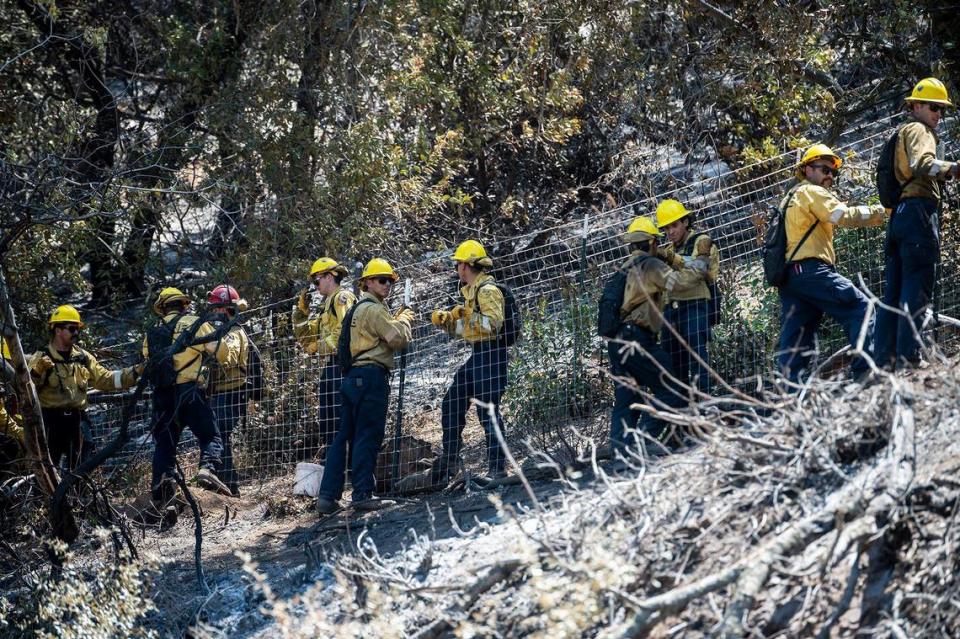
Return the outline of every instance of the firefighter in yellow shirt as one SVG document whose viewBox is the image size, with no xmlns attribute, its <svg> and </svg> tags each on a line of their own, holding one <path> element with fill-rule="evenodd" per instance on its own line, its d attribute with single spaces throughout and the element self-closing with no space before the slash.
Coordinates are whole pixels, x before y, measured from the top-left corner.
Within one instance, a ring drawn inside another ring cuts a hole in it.
<svg viewBox="0 0 960 639">
<path fill-rule="evenodd" d="M 943 160 L 936 131 L 945 110 L 954 106 L 943 83 L 934 78 L 926 78 L 917 83 L 906 102 L 912 120 L 898 130 L 894 156 L 894 174 L 902 189 L 899 200 L 887 228 L 885 247 L 885 287 L 883 301 L 887 306 L 899 309 L 907 307 L 909 317 L 881 308 L 878 313 L 876 328 L 876 356 L 878 364 L 892 366 L 915 366 L 921 362 L 920 343 L 917 339 L 925 313 L 931 302 L 940 250 L 939 211 L 943 181 L 960 176 L 960 164 Z"/>
<path fill-rule="evenodd" d="M 233 322 L 233 326 L 222 336 L 222 343 L 227 352 L 222 362 L 216 360 L 210 367 L 210 400 L 223 446 L 222 465 L 217 475 L 234 496 L 239 496 L 239 478 L 233 463 L 232 442 L 233 433 L 247 415 L 247 396 L 246 392 L 247 370 L 251 345 L 243 326 L 236 322 L 237 314 L 246 310 L 247 303 L 232 286 L 221 284 L 207 293 L 207 309 L 212 323 Z"/>
<path fill-rule="evenodd" d="M 198 440 L 200 451 L 199 468 L 196 481 L 202 488 L 228 496 L 232 492 L 217 476 L 222 464 L 223 444 L 204 386 L 206 381 L 205 357 L 212 356 L 221 364 L 228 362 L 229 350 L 226 341 L 217 338 L 215 329 L 210 323 L 188 312 L 191 301 L 181 290 L 169 286 L 160 292 L 152 308 L 159 319 L 148 331 L 143 345 L 143 356 L 149 360 L 148 369 L 153 390 L 153 435 L 155 444 L 151 487 L 154 506 L 167 518 L 177 516 L 169 511 L 176 493 L 174 474 L 177 448 L 183 428 L 187 426 Z M 164 354 L 186 333 L 184 346 L 170 356 Z"/>
<path fill-rule="evenodd" d="M 66 456 L 68 470 L 75 468 L 80 458 L 84 438 L 81 424 L 88 404 L 87 395 L 88 390 L 110 391 L 127 389 L 135 385 L 140 377 L 136 366 L 111 371 L 100 365 L 94 356 L 77 345 L 83 325 L 79 312 L 72 306 L 63 304 L 52 312 L 47 323 L 50 340 L 45 351 L 35 352 L 26 360 L 40 401 L 50 456 L 55 465 L 59 465 L 61 457 Z"/>
<path fill-rule="evenodd" d="M 851 346 L 857 345 L 862 330 L 866 331 L 864 350 L 872 354 L 873 317 L 864 323 L 869 304 L 864 294 L 847 278 L 836 272 L 833 242 L 834 227 L 864 227 L 881 225 L 885 219 L 885 208 L 880 205 L 851 206 L 839 200 L 829 189 L 842 164 L 842 159 L 824 144 L 815 144 L 806 150 L 797 169 L 798 184 L 789 191 L 781 205 L 785 206 L 786 252 L 788 258 L 784 280 L 779 289 L 781 304 L 781 331 L 779 347 L 779 364 L 784 375 L 792 382 L 797 382 L 808 375 L 817 332 L 824 314 L 830 315 L 843 327 Z M 855 379 L 861 378 L 869 372 L 868 363 L 859 355 L 853 360 L 852 371 Z"/>
<path fill-rule="evenodd" d="M 15 381 L 15 372 L 10 362 L 10 352 L 5 339 L 3 339 L 0 361 L 0 480 L 4 479 L 4 474 L 16 472 L 17 464 L 25 458 L 24 434 L 16 410 L 18 406 L 14 392 L 13 385 Z"/>
<path fill-rule="evenodd" d="M 411 323 L 414 317 L 413 310 L 403 308 L 392 316 L 385 301 L 399 277 L 388 262 L 375 257 L 364 267 L 359 286 L 364 292 L 348 315 L 351 367 L 344 377 L 341 389 L 342 406 L 340 423 L 335 437 L 328 449 L 317 502 L 317 509 L 322 515 L 336 511 L 344 488 L 347 447 L 349 443 L 351 480 L 353 486 L 352 505 L 355 510 L 374 510 L 394 503 L 374 496 L 376 462 L 385 434 L 389 394 L 389 378 L 394 366 L 394 353 L 407 347 L 411 339 Z"/>
<path fill-rule="evenodd" d="M 356 303 L 356 296 L 341 284 L 348 270 L 329 257 L 322 257 L 314 262 L 310 272 L 311 281 L 322 298 L 321 309 L 317 317 L 310 318 L 306 290 L 302 291 L 292 314 L 294 335 L 308 353 L 318 353 L 321 359 L 321 370 L 318 386 L 320 441 L 322 445 L 329 444 L 336 432 L 341 403 L 340 392 L 342 374 L 336 358 L 336 353 L 342 322 L 350 308 Z"/>
<path fill-rule="evenodd" d="M 505 428 L 500 409 L 500 401 L 507 383 L 508 357 L 507 345 L 500 334 L 505 322 L 505 296 L 491 275 L 485 271 L 494 265 L 482 244 L 475 240 L 467 240 L 459 245 L 452 257 L 462 286 L 463 304 L 459 304 L 448 310 L 438 309 L 432 313 L 431 322 L 452 337 L 461 338 L 472 346 L 472 354 L 458 370 L 442 401 L 441 419 L 443 436 L 443 453 L 433 468 L 432 479 L 434 484 L 445 482 L 461 463 L 462 434 L 471 397 L 493 406 L 493 413 L 485 406 L 477 406 L 477 413 L 485 432 L 488 473 L 491 478 L 502 475 L 505 469 L 505 456 L 496 436 L 492 420 L 496 419 L 502 432 Z"/>
<path fill-rule="evenodd" d="M 683 345 L 666 326 L 662 329 L 661 342 L 665 350 L 670 354 L 674 369 L 680 382 L 695 384 L 702 393 L 710 394 L 711 382 L 708 371 L 691 355 L 691 351 L 709 365 L 708 344 L 710 337 L 710 304 L 713 295 L 711 285 L 715 284 L 719 271 L 719 250 L 709 235 L 693 230 L 694 218 L 683 204 L 673 199 L 667 199 L 658 204 L 656 211 L 658 229 L 665 233 L 669 242 L 669 252 L 661 258 L 666 259 L 670 254 L 680 258 L 677 264 L 681 270 L 677 283 L 666 299 L 664 318 L 680 335 L 687 344 Z M 704 254 L 710 263 L 707 273 L 701 273 L 693 269 L 685 268 L 685 264 Z"/>
<path fill-rule="evenodd" d="M 670 356 L 659 343 L 665 294 L 674 290 L 682 274 L 658 258 L 657 239 L 662 234 L 649 218 L 640 216 L 633 220 L 623 237 L 630 249 L 630 256 L 619 269 L 626 275 L 620 309 L 610 310 L 618 316 L 619 325 L 607 345 L 613 376 L 632 378 L 638 386 L 650 389 L 659 409 L 680 407 L 686 404 L 686 393 L 663 374 L 674 375 Z M 679 443 L 675 437 L 670 437 L 666 422 L 632 407 L 645 402 L 641 394 L 626 384 L 616 382 L 610 429 L 611 448 L 621 451 L 628 447 L 636 447 L 641 442 L 636 433 L 639 420 L 639 429 L 659 443 L 643 442 L 649 454 L 664 454 L 669 446 Z M 684 265 L 703 275 L 709 270 L 709 260 L 698 256 Z"/>
</svg>

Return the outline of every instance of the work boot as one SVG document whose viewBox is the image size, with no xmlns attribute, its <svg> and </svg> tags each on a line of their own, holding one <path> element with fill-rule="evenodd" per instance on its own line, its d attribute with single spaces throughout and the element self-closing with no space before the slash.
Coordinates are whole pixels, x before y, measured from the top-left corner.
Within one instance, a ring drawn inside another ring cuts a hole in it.
<svg viewBox="0 0 960 639">
<path fill-rule="evenodd" d="M 151 502 L 151 504 L 138 512 L 134 520 L 138 523 L 145 526 L 159 526 L 160 532 L 164 532 L 174 526 L 178 520 L 178 513 L 175 506 L 171 505 L 163 507 Z"/>
<path fill-rule="evenodd" d="M 318 496 L 316 502 L 316 509 L 320 515 L 330 515 L 340 509 L 339 503 L 335 500 L 328 499 L 322 496 Z"/>
<path fill-rule="evenodd" d="M 366 512 L 371 512 L 398 505 L 395 501 L 385 499 L 372 495 L 359 497 L 359 499 L 355 498 L 352 501 L 352 506 L 355 511 Z"/>
<path fill-rule="evenodd" d="M 201 468 L 196 475 L 196 483 L 202 488 L 209 491 L 226 496 L 233 496 L 229 487 L 220 480 L 213 471 L 207 468 Z"/>
</svg>

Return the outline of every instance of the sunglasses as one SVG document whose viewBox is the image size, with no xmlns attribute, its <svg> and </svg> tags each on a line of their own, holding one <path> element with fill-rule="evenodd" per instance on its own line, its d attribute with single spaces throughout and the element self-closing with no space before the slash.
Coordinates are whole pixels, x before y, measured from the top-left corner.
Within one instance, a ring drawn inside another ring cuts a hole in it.
<svg viewBox="0 0 960 639">
<path fill-rule="evenodd" d="M 939 104 L 935 103 L 928 103 L 927 105 L 929 110 L 934 113 L 938 113 L 945 109 L 944 105 Z"/>
<path fill-rule="evenodd" d="M 390 285 L 394 284 L 394 280 L 388 277 L 376 277 L 378 278 L 373 278 L 376 282 L 383 286 Z"/>
<path fill-rule="evenodd" d="M 80 330 L 79 326 L 75 325 L 61 325 L 57 327 L 63 330 L 65 330 L 73 334 L 77 334 Z"/>
<path fill-rule="evenodd" d="M 322 276 L 317 276 L 319 277 L 315 277 L 311 280 L 314 285 L 319 285 L 322 279 Z"/>
<path fill-rule="evenodd" d="M 838 170 L 831 166 L 818 164 L 812 164 L 811 167 L 820 171 L 825 175 L 838 175 Z"/>
</svg>

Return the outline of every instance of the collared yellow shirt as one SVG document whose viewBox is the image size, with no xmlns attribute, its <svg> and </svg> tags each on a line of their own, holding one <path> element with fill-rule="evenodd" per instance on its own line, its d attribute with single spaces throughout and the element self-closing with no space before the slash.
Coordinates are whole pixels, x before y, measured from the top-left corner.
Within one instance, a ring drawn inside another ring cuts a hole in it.
<svg viewBox="0 0 960 639">
<path fill-rule="evenodd" d="M 461 337 L 469 343 L 495 340 L 505 320 L 505 298 L 492 276 L 481 272 L 472 284 L 461 287 L 461 293 L 464 300 L 462 317 L 456 320 L 450 317 L 442 328 L 452 337 Z"/>
<path fill-rule="evenodd" d="M 227 391 L 245 385 L 249 351 L 249 338 L 241 326 L 235 324 L 222 338 L 226 353 L 222 362 L 218 361 L 211 367 L 210 376 L 210 388 L 213 393 Z"/>
<path fill-rule="evenodd" d="M 706 275 L 687 267 L 680 269 L 675 286 L 666 297 L 666 301 L 683 301 L 704 299 L 709 301 L 711 297 L 708 283 L 716 283 L 719 272 L 719 250 L 716 244 L 712 244 L 709 254 L 709 269 Z M 685 255 L 696 258 L 700 253 L 698 245 L 702 238 L 709 238 L 708 234 L 700 233 L 690 228 L 688 237 L 683 246 L 677 251 L 677 255 Z"/>
<path fill-rule="evenodd" d="M 942 161 L 942 151 L 939 147 L 939 139 L 934 130 L 922 122 L 913 121 L 901 126 L 895 150 L 894 169 L 896 178 L 903 186 L 901 199 L 911 197 L 923 197 L 939 201 L 941 194 L 940 180 L 945 180 L 953 163 Z"/>
<path fill-rule="evenodd" d="M 69 356 L 65 359 L 52 345 L 48 345 L 47 350 L 33 353 L 27 360 L 27 366 L 31 373 L 41 406 L 47 408 L 74 410 L 85 410 L 88 404 L 87 391 L 94 389 L 102 391 L 123 390 L 135 385 L 139 377 L 134 367 L 115 370 L 109 370 L 102 366 L 91 353 L 75 345 Z M 54 363 L 52 367 L 47 368 L 40 362 L 45 356 Z"/>
<path fill-rule="evenodd" d="M 351 324 L 350 344 L 354 367 L 374 364 L 378 364 L 389 370 L 394 369 L 394 352 L 406 347 L 412 336 L 410 324 L 405 321 L 394 319 L 385 303 L 369 292 L 364 292 L 357 303 L 368 298 L 373 302 L 360 304 L 353 315 Z"/>
<path fill-rule="evenodd" d="M 307 353 L 318 353 L 323 356 L 332 355 L 336 353 L 343 320 L 350 308 L 356 303 L 357 299 L 353 293 L 344 287 L 339 287 L 335 292 L 325 298 L 322 305 L 321 311 L 317 317 L 312 319 L 297 306 L 294 307 L 292 314 L 293 329 L 295 337 Z"/>
<path fill-rule="evenodd" d="M 621 315 L 625 323 L 632 323 L 659 334 L 662 324 L 662 311 L 665 303 L 664 294 L 668 287 L 668 280 L 676 279 L 676 275 L 668 265 L 655 257 L 634 264 L 635 258 L 648 255 L 645 251 L 633 251 L 631 257 L 620 267 L 628 270 L 624 292 L 624 301 L 621 307 Z"/>
<path fill-rule="evenodd" d="M 885 211 L 882 205 L 862 206 L 849 206 L 841 201 L 827 189 L 803 180 L 794 192 L 786 209 L 786 256 L 788 260 L 797 261 L 809 258 L 816 258 L 832 265 L 837 262 L 833 244 L 834 226 L 849 227 L 868 227 L 881 225 L 885 219 Z M 815 221 L 819 222 L 794 256 L 793 253 L 800 241 Z"/>
</svg>

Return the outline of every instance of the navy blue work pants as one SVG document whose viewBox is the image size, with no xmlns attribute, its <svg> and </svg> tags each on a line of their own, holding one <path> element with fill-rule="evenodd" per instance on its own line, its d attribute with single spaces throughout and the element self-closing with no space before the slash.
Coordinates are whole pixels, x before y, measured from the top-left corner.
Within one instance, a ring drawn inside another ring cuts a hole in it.
<svg viewBox="0 0 960 639">
<path fill-rule="evenodd" d="M 329 357 L 329 363 L 322 369 L 318 385 L 318 402 L 319 440 L 321 445 L 329 444 L 333 439 L 337 431 L 341 405 L 341 396 L 340 391 L 343 378 L 340 367 L 333 361 L 335 357 Z"/>
<path fill-rule="evenodd" d="M 710 329 L 708 324 L 709 300 L 672 301 L 664 311 L 664 321 L 674 327 L 690 348 L 683 346 L 666 325 L 661 330 L 661 342 L 663 347 L 670 355 L 673 368 L 679 380 L 684 383 L 691 383 L 695 380 L 697 388 L 705 394 L 710 394 L 711 382 L 709 372 L 692 356 L 691 351 L 709 365 L 708 344 L 710 337 Z"/>
<path fill-rule="evenodd" d="M 781 303 L 781 331 L 779 347 L 779 364 L 782 372 L 790 381 L 797 382 L 809 373 L 815 347 L 815 339 L 824 314 L 834 318 L 843 328 L 851 346 L 855 347 L 863 330 L 867 331 L 862 350 L 869 354 L 873 353 L 873 316 L 864 324 L 868 308 L 868 301 L 864 294 L 847 278 L 837 273 L 833 267 L 820 260 L 810 258 L 787 264 L 785 280 L 779 291 Z M 858 355 L 851 363 L 854 377 L 868 370 L 868 363 Z"/>
<path fill-rule="evenodd" d="M 885 242 L 885 286 L 883 300 L 884 304 L 900 309 L 906 308 L 910 318 L 881 308 L 878 314 L 876 333 L 877 364 L 884 365 L 919 362 L 921 344 L 915 333 L 919 334 L 924 315 L 931 302 L 934 287 L 935 269 L 940 253 L 939 222 L 936 201 L 926 198 L 906 198 L 899 203 L 888 224 Z"/>
<path fill-rule="evenodd" d="M 653 332 L 633 325 L 627 325 L 618 334 L 618 338 L 632 342 L 640 349 L 631 351 L 622 343 L 608 342 L 608 350 L 613 374 L 618 377 L 631 377 L 639 387 L 648 389 L 660 405 L 654 404 L 660 411 L 667 407 L 677 408 L 687 404 L 687 394 L 674 383 L 668 380 L 661 369 L 673 375 L 672 363 L 669 354 L 662 348 Z M 636 430 L 639 420 L 639 429 L 651 437 L 663 441 L 668 433 L 666 423 L 647 412 L 632 408 L 631 405 L 646 403 L 641 394 L 622 384 L 615 382 L 614 403 L 611 419 L 610 436 L 612 448 L 621 450 L 633 444 L 636 436 L 629 431 Z"/>
<path fill-rule="evenodd" d="M 244 385 L 237 388 L 215 393 L 211 397 L 212 407 L 216 420 L 217 428 L 221 436 L 223 449 L 222 458 L 222 466 L 218 475 L 221 480 L 233 491 L 237 487 L 239 478 L 234 465 L 232 447 L 232 435 L 246 416 L 247 410 L 246 391 Z"/>
<path fill-rule="evenodd" d="M 174 487 L 165 478 L 173 480 L 177 448 L 183 428 L 188 426 L 198 441 L 200 450 L 199 466 L 217 473 L 221 465 L 222 441 L 216 425 L 216 419 L 204 392 L 194 381 L 164 388 L 155 388 L 153 395 L 153 435 L 155 443 L 152 478 L 152 494 L 155 501 L 165 503 L 174 496 Z"/>
<path fill-rule="evenodd" d="M 462 436 L 471 397 L 490 406 L 476 405 L 477 414 L 485 432 L 488 471 L 492 474 L 502 473 L 505 468 L 505 455 L 494 432 L 493 419 L 505 434 L 505 426 L 500 410 L 500 402 L 507 383 L 508 365 L 507 346 L 490 342 L 478 342 L 473 345 L 473 353 L 457 371 L 442 401 L 441 416 L 443 435 L 443 451 L 440 463 L 443 469 L 453 469 L 459 458 L 462 445 Z"/>
<path fill-rule="evenodd" d="M 374 492 L 376 462 L 384 439 L 389 397 L 389 373 L 377 365 L 364 365 L 352 369 L 343 379 L 340 392 L 342 402 L 339 427 L 327 453 L 319 491 L 320 496 L 333 501 L 340 500 L 344 487 L 348 444 L 350 448 L 350 467 L 354 501 L 360 501 L 370 497 Z"/>
</svg>

